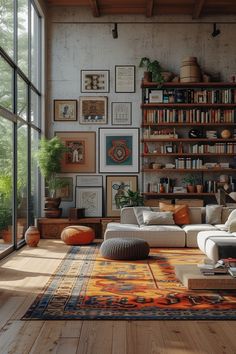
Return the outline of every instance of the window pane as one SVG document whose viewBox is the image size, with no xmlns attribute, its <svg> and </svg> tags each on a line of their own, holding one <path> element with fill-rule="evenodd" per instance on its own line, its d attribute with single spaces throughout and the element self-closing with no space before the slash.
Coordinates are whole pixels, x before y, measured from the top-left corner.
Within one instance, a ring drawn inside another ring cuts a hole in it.
<svg viewBox="0 0 236 354">
<path fill-rule="evenodd" d="M 0 0 L 0 34 L 1 32 L 0 39 L 0 45 L 12 59 L 14 55 L 14 1 L 12 0 Z"/>
<path fill-rule="evenodd" d="M 7 120 L 0 116 L 0 253 L 5 248 L 12 244 L 12 225 L 13 203 L 13 138 L 13 123 Z"/>
<path fill-rule="evenodd" d="M 32 4 L 31 6 L 31 80 L 34 85 L 39 89 L 40 89 L 40 65 L 39 60 L 40 40 L 40 20 L 37 13 L 34 8 Z"/>
<path fill-rule="evenodd" d="M 19 75 L 17 78 L 17 114 L 21 117 L 26 120 L 27 118 L 27 106 L 28 102 L 27 95 L 27 85 L 24 81 Z"/>
<path fill-rule="evenodd" d="M 1 105 L 5 108 L 11 111 L 13 110 L 13 71 L 9 64 L 0 56 L 0 105 Z"/>
<path fill-rule="evenodd" d="M 17 13 L 18 17 L 18 65 L 23 72 L 28 76 L 28 48 L 29 38 L 28 17 L 28 0 L 18 0 L 18 9 Z"/>
<path fill-rule="evenodd" d="M 28 193 L 27 186 L 27 174 L 28 166 L 27 161 L 28 157 L 27 150 L 28 145 L 27 142 L 27 126 L 19 122 L 17 128 L 17 187 L 17 238 L 18 240 L 22 239 L 27 227 L 27 191 Z"/>
<path fill-rule="evenodd" d="M 39 106 L 40 98 L 32 89 L 31 91 L 31 121 L 34 125 L 38 126 L 39 122 Z"/>
<path fill-rule="evenodd" d="M 29 223 L 30 225 L 34 225 L 34 218 L 39 216 L 39 212 L 38 208 L 39 200 L 38 190 L 39 176 L 37 161 L 36 156 L 36 152 L 38 149 L 39 133 L 36 131 L 32 129 L 31 132 L 31 194 L 29 210 L 30 213 L 29 218 Z"/>
</svg>

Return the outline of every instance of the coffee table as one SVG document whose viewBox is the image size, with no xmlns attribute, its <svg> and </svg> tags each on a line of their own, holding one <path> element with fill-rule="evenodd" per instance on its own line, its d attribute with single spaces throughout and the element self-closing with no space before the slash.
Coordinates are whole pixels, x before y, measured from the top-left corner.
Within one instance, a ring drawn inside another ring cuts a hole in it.
<svg viewBox="0 0 236 354">
<path fill-rule="evenodd" d="M 175 266 L 175 272 L 176 276 L 187 289 L 192 290 L 198 290 L 202 289 L 206 290 L 210 289 L 214 289 L 218 290 L 223 289 L 227 290 L 228 289 L 236 289 L 236 279 L 229 275 L 213 275 L 207 276 L 202 274 L 197 265 L 198 264 L 183 264 L 181 265 L 179 264 Z"/>
</svg>

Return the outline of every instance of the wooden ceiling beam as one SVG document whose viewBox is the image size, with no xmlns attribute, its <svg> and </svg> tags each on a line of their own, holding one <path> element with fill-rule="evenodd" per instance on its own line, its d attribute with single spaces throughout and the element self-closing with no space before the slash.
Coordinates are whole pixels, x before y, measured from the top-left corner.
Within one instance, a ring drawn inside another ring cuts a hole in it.
<svg viewBox="0 0 236 354">
<path fill-rule="evenodd" d="M 193 20 L 194 19 L 198 19 L 201 15 L 205 1 L 206 0 L 195 0 L 194 7 L 192 15 Z"/>
<path fill-rule="evenodd" d="M 146 17 L 151 17 L 153 16 L 154 0 L 146 0 Z"/>
<path fill-rule="evenodd" d="M 92 13 L 94 17 L 100 17 L 100 12 L 98 2 L 97 0 L 90 0 L 90 6 L 92 10 Z"/>
</svg>

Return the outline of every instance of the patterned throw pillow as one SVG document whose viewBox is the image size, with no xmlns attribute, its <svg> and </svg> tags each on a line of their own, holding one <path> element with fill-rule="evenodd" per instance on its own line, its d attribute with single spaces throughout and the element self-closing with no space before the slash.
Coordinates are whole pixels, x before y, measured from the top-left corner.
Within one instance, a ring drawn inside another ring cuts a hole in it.
<svg viewBox="0 0 236 354">
<path fill-rule="evenodd" d="M 221 224 L 221 217 L 223 206 L 219 205 L 206 205 L 206 223 L 209 224 L 215 225 L 216 224 Z"/>
<path fill-rule="evenodd" d="M 174 204 L 176 205 L 169 204 L 163 203 L 165 202 L 160 202 L 159 205 L 160 210 L 163 211 L 169 211 L 173 212 L 173 216 L 175 223 L 175 224 L 180 225 L 189 224 L 190 222 L 189 207 L 186 205 L 182 205 Z"/>
</svg>

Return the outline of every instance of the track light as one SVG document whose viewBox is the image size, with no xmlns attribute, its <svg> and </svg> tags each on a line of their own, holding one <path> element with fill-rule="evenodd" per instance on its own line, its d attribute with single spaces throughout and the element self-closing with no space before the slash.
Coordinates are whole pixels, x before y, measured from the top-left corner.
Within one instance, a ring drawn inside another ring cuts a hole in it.
<svg viewBox="0 0 236 354">
<path fill-rule="evenodd" d="M 114 23 L 114 28 L 112 30 L 112 35 L 114 39 L 118 38 L 118 32 L 117 23 Z"/>
<path fill-rule="evenodd" d="M 217 30 L 216 25 L 216 23 L 214 23 L 213 26 L 213 32 L 211 33 L 212 37 L 214 37 L 218 36 L 221 32 L 219 28 Z"/>
</svg>

